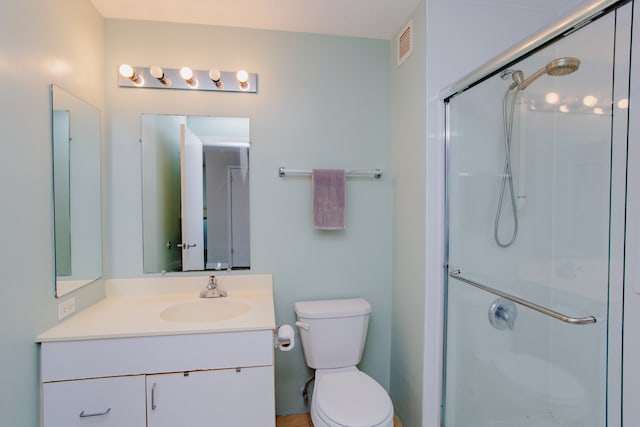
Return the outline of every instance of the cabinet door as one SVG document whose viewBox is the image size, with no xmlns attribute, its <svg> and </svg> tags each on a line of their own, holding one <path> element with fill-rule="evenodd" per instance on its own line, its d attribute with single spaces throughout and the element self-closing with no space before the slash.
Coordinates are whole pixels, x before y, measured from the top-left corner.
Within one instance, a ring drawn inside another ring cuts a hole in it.
<svg viewBox="0 0 640 427">
<path fill-rule="evenodd" d="M 272 366 L 264 367 L 203 371 L 169 374 L 151 375 L 146 377 L 147 391 L 147 414 L 149 427 L 173 427 L 178 426 L 201 427 L 274 427 L 275 421 L 274 373 Z"/>
<path fill-rule="evenodd" d="M 89 426 L 112 427 L 142 427 L 146 426 L 145 401 L 145 387 L 144 376 L 131 376 L 127 377 L 119 377 L 44 383 L 42 387 L 42 409 L 43 427 L 85 427 Z"/>
</svg>

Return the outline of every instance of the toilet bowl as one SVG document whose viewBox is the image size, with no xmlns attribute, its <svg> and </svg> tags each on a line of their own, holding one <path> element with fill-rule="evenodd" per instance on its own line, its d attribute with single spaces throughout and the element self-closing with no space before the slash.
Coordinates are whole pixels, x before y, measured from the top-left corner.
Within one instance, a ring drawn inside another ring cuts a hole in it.
<svg viewBox="0 0 640 427">
<path fill-rule="evenodd" d="M 311 403 L 311 416 L 315 427 L 393 427 L 394 412 L 392 402 L 384 388 L 372 378 L 357 368 L 363 353 L 371 307 L 365 299 L 351 299 L 295 302 L 295 308 L 306 365 L 316 370 L 314 387 Z"/>
<path fill-rule="evenodd" d="M 341 370 L 320 370 L 316 372 L 314 389 L 311 406 L 311 416 L 315 427 L 393 427 L 393 407 L 390 399 L 383 387 L 370 377 L 354 367 Z"/>
</svg>

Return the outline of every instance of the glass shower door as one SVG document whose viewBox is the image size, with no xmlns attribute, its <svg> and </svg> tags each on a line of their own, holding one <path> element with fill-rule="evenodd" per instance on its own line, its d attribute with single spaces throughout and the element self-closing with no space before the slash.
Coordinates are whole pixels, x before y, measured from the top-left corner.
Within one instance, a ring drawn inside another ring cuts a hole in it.
<svg viewBox="0 0 640 427">
<path fill-rule="evenodd" d="M 601 427 L 607 425 L 607 393 L 609 293 L 613 274 L 611 242 L 612 218 L 620 216 L 612 204 L 613 169 L 622 161 L 612 141 L 616 105 L 613 86 L 616 13 L 612 13 L 514 64 L 510 68 L 446 100 L 448 128 L 447 176 L 448 220 L 448 280 L 447 287 L 443 424 L 447 427 Z"/>
</svg>

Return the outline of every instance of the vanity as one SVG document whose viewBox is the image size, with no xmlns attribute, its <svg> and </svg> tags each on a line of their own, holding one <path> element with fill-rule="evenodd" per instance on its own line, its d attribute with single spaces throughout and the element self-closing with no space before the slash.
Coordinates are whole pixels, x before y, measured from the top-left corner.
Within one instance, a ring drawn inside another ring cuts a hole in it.
<svg viewBox="0 0 640 427">
<path fill-rule="evenodd" d="M 229 294 L 223 298 L 199 298 L 200 292 L 206 288 L 207 276 L 107 280 L 105 299 L 36 337 L 41 347 L 42 423 L 45 427 L 101 426 L 156 427 L 172 426 L 271 427 L 275 426 L 275 408 L 273 355 L 275 323 L 271 275 L 231 275 L 218 277 L 219 286 Z"/>
</svg>

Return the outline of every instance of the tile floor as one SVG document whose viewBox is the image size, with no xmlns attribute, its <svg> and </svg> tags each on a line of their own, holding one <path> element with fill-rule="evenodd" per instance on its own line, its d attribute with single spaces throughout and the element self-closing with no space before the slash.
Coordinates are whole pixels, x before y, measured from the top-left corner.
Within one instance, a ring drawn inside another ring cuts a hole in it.
<svg viewBox="0 0 640 427">
<path fill-rule="evenodd" d="M 311 419 L 310 414 L 306 413 L 304 414 L 300 414 L 284 416 L 280 416 L 276 417 L 276 427 L 313 427 Z M 394 419 L 394 427 L 403 427 L 399 421 L 396 416 Z"/>
</svg>

